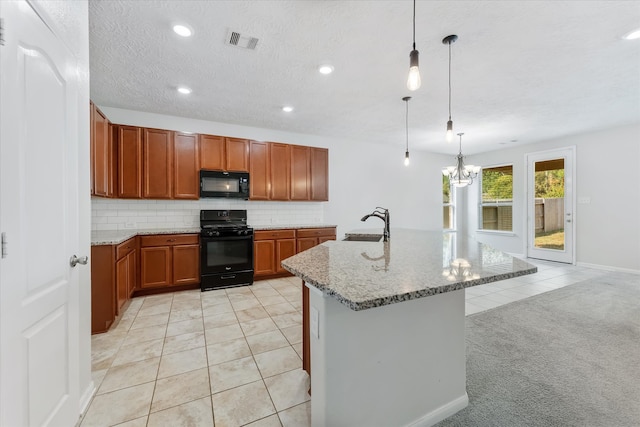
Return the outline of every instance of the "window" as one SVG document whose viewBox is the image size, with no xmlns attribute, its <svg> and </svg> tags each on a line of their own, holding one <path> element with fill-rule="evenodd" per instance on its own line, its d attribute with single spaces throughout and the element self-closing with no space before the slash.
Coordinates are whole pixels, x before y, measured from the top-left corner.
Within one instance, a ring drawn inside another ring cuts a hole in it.
<svg viewBox="0 0 640 427">
<path fill-rule="evenodd" d="M 512 231 L 512 213 L 513 191 L 513 165 L 504 165 L 506 166 L 491 167 L 482 169 L 482 187 L 480 209 L 480 229 L 485 230 Z"/>
<path fill-rule="evenodd" d="M 449 177 L 443 175 L 442 179 L 443 205 L 443 228 L 452 230 L 454 227 L 454 207 L 452 191 L 453 189 L 450 184 Z"/>
</svg>

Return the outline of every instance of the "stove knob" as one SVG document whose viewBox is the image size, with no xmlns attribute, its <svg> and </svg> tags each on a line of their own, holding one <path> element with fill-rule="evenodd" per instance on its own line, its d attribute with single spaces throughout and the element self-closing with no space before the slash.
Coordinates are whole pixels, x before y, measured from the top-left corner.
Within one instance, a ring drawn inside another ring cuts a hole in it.
<svg viewBox="0 0 640 427">
<path fill-rule="evenodd" d="M 243 231 L 242 230 L 238 230 L 237 233 L 237 235 L 241 236 L 243 233 Z"/>
<path fill-rule="evenodd" d="M 215 237 L 220 236 L 220 231 L 215 231 L 215 236 L 217 236 Z"/>
</svg>

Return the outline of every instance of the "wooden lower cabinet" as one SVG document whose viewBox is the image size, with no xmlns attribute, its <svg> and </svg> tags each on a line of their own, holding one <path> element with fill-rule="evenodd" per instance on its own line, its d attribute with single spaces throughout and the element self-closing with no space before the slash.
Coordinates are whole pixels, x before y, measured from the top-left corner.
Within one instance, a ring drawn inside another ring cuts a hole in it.
<svg viewBox="0 0 640 427">
<path fill-rule="evenodd" d="M 91 334 L 107 332 L 114 321 L 116 317 L 115 256 L 115 245 L 98 245 L 91 247 Z"/>
<path fill-rule="evenodd" d="M 327 227 L 325 228 L 316 228 L 300 229 L 296 231 L 297 241 L 297 253 L 302 252 L 326 241 L 331 240 L 336 240 L 336 227 Z"/>
<path fill-rule="evenodd" d="M 118 316 L 124 305 L 131 297 L 137 281 L 137 238 L 132 238 L 121 244 L 116 247 L 116 262 L 115 266 L 116 274 L 116 294 L 117 302 L 116 306 Z"/>
<path fill-rule="evenodd" d="M 137 238 L 134 237 L 118 245 L 96 245 L 91 247 L 91 328 L 92 334 L 106 332 L 113 323 L 125 304 L 130 299 L 137 280 Z"/>
<path fill-rule="evenodd" d="M 200 263 L 199 236 L 194 234 L 169 234 L 163 235 L 140 236 L 140 289 L 157 288 L 162 288 L 181 285 L 196 284 L 200 282 Z"/>
<path fill-rule="evenodd" d="M 254 232 L 254 278 L 257 280 L 268 278 L 279 277 L 290 275 L 281 265 L 281 261 L 296 254 L 326 241 L 336 239 L 336 227 L 318 227 L 320 228 L 298 229 L 259 230 Z"/>
<path fill-rule="evenodd" d="M 268 230 L 256 231 L 254 234 L 254 278 L 274 277 L 276 275 L 280 275 L 289 274 L 281 266 L 281 261 L 295 254 L 296 250 L 295 230 L 291 229 L 285 229 L 283 230 Z"/>
</svg>

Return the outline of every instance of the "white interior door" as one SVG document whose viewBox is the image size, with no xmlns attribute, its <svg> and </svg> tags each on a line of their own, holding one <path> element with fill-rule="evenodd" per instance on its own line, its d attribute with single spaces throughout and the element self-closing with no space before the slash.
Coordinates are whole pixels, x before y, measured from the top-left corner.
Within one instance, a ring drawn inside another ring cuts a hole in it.
<svg viewBox="0 0 640 427">
<path fill-rule="evenodd" d="M 78 248 L 78 154 L 78 67 L 74 56 L 25 1 L 1 1 L 0 14 L 3 20 L 4 46 L 0 46 L 1 137 L 0 144 L 0 230 L 5 236 L 5 252 L 0 263 L 0 426 L 74 426 L 79 417 L 79 340 L 78 323 L 79 309 L 79 268 L 71 268 L 69 260 Z"/>
<path fill-rule="evenodd" d="M 559 149 L 527 154 L 527 200 L 528 212 L 527 257 L 567 263 L 575 263 L 575 254 L 574 235 L 575 231 L 574 212 L 574 178 L 575 146 Z"/>
</svg>

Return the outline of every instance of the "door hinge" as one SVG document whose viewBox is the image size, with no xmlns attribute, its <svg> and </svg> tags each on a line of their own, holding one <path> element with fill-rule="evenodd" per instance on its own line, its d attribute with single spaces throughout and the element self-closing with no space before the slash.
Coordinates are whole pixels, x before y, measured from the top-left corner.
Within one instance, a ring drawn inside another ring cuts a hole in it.
<svg viewBox="0 0 640 427">
<path fill-rule="evenodd" d="M 7 233 L 3 232 L 1 234 L 1 258 L 6 258 L 7 256 L 7 241 L 6 234 Z"/>
</svg>

